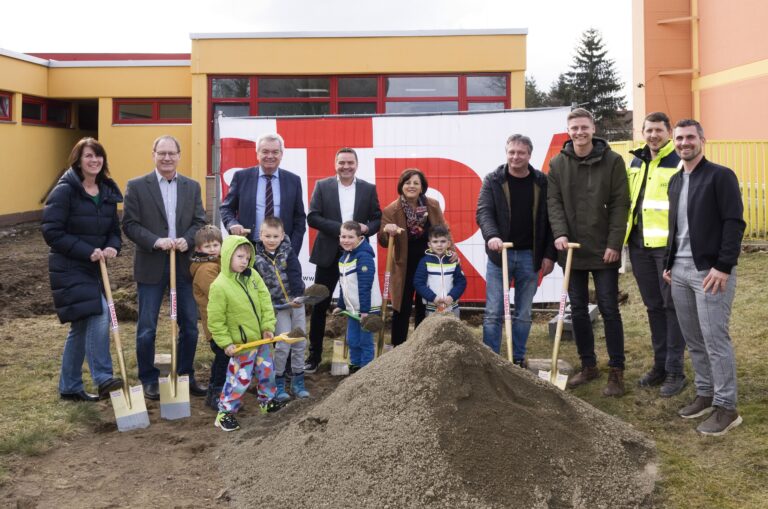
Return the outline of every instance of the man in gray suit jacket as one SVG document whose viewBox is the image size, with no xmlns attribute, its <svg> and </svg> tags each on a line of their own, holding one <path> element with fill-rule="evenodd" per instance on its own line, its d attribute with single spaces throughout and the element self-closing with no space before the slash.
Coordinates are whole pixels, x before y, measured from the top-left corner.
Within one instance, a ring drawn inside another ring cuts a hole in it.
<svg viewBox="0 0 768 509">
<path fill-rule="evenodd" d="M 353 220 L 361 224 L 362 231 L 366 237 L 376 234 L 380 226 L 381 213 L 375 185 L 356 178 L 358 161 L 356 152 L 350 148 L 341 148 L 336 155 L 336 176 L 323 179 L 317 182 L 311 198 L 307 219 L 308 225 L 318 231 L 311 253 L 310 262 L 316 264 L 315 283 L 327 286 L 332 296 L 339 279 L 338 261 L 341 253 L 339 239 L 341 224 L 346 221 Z M 312 373 L 316 371 L 322 356 L 326 318 L 331 296 L 314 307 L 311 315 L 310 330 L 310 353 L 305 368 L 305 372 Z"/>
<path fill-rule="evenodd" d="M 200 185 L 195 181 L 175 172 L 180 159 L 180 144 L 174 137 L 165 135 L 155 140 L 153 147 L 155 169 L 147 175 L 130 180 L 127 185 L 124 204 L 123 231 L 136 245 L 134 257 L 134 277 L 137 283 L 139 314 L 136 333 L 136 342 L 139 377 L 144 387 L 144 394 L 148 399 L 159 400 L 158 379 L 159 371 L 154 366 L 155 340 L 159 309 L 170 280 L 170 250 L 176 249 L 177 320 L 179 327 L 177 373 L 190 375 L 190 392 L 196 396 L 205 395 L 205 388 L 199 387 L 194 378 L 194 359 L 198 336 L 196 303 L 193 296 L 187 251 L 193 250 L 195 232 L 206 223 L 202 202 Z"/>
</svg>

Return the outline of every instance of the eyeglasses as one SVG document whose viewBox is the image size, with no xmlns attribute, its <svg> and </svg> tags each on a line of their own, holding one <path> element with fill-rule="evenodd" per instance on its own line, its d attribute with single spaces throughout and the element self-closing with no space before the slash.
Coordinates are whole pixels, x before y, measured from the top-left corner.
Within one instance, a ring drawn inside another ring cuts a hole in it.
<svg viewBox="0 0 768 509">
<path fill-rule="evenodd" d="M 179 152 L 155 152 L 156 156 L 162 159 L 169 158 L 173 159 L 179 156 Z"/>
</svg>

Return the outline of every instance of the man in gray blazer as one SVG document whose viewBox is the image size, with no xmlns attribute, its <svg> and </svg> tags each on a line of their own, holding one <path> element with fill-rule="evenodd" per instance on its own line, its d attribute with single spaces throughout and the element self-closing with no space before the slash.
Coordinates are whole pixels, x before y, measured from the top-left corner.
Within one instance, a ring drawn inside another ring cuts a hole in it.
<svg viewBox="0 0 768 509">
<path fill-rule="evenodd" d="M 145 397 L 154 400 L 159 399 L 158 369 L 154 367 L 155 341 L 159 309 L 170 280 L 170 249 L 176 249 L 177 320 L 179 327 L 177 373 L 190 375 L 190 393 L 202 397 L 206 392 L 194 379 L 194 359 L 198 336 L 196 303 L 193 296 L 188 252 L 193 249 L 195 233 L 206 221 L 198 182 L 181 175 L 176 171 L 180 158 L 180 145 L 177 139 L 168 135 L 157 138 L 153 146 L 154 170 L 148 174 L 129 181 L 126 189 L 122 227 L 127 237 L 135 243 L 134 272 L 137 287 L 139 314 L 136 333 L 136 343 L 139 377 L 143 385 Z"/>
<path fill-rule="evenodd" d="M 308 225 L 318 231 L 311 253 L 310 262 L 316 264 L 315 283 L 327 286 L 332 296 L 339 279 L 338 261 L 341 253 L 339 242 L 340 227 L 344 221 L 353 220 L 359 222 L 366 237 L 376 234 L 380 226 L 381 213 L 375 185 L 356 178 L 358 164 L 357 153 L 352 148 L 342 148 L 335 155 L 336 176 L 323 179 L 317 182 L 311 198 L 307 219 Z M 314 373 L 321 362 L 327 310 L 330 305 L 330 297 L 313 307 L 310 324 L 310 353 L 305 368 L 305 372 Z"/>
</svg>

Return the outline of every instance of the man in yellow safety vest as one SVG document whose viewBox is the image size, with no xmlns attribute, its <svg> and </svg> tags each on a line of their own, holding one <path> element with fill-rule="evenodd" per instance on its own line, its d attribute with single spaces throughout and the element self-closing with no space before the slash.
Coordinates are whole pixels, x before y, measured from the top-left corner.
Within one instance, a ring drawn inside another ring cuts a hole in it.
<svg viewBox="0 0 768 509">
<path fill-rule="evenodd" d="M 687 383 L 683 368 L 685 345 L 672 300 L 669 286 L 663 279 L 668 232 L 669 201 L 667 191 L 669 181 L 673 174 L 677 172 L 680 159 L 671 140 L 671 127 L 669 117 L 663 112 L 653 112 L 646 117 L 643 124 L 643 136 L 646 142 L 644 147 L 631 152 L 635 157 L 627 170 L 631 204 L 625 241 L 628 245 L 632 269 L 648 314 L 654 357 L 653 367 L 639 379 L 638 384 L 642 387 L 661 386 L 659 392 L 662 397 L 671 397 L 681 392 Z"/>
</svg>

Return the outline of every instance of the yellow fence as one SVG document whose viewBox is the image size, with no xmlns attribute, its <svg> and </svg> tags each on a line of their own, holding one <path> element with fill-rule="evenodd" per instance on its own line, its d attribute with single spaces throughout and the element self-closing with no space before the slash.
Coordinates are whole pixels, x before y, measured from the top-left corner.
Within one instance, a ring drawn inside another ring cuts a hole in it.
<svg viewBox="0 0 768 509">
<path fill-rule="evenodd" d="M 707 141 L 705 145 L 705 155 L 710 161 L 732 168 L 739 179 L 744 207 L 744 219 L 747 224 L 745 232 L 745 239 L 768 241 L 768 197 L 766 189 L 768 182 L 768 173 L 766 169 L 768 165 L 768 141 Z M 611 143 L 611 149 L 623 155 L 628 165 L 633 156 L 628 151 L 635 147 L 642 146 L 642 142 L 620 141 Z"/>
</svg>

